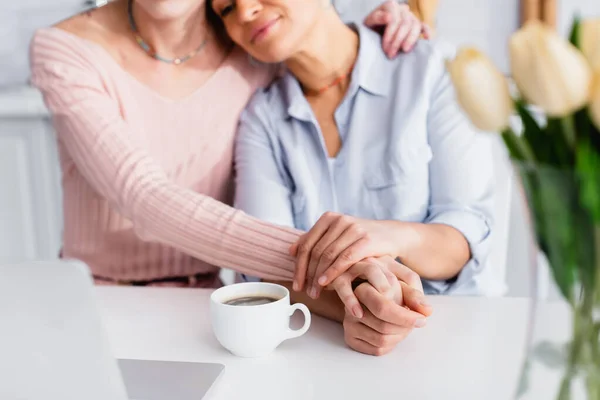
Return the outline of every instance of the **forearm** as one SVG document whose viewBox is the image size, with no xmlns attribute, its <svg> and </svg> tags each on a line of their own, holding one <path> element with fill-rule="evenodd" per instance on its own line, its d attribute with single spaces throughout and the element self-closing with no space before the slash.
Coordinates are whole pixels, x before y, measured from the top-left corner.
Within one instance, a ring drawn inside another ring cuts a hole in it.
<svg viewBox="0 0 600 400">
<path fill-rule="evenodd" d="M 291 299 L 292 303 L 303 303 L 309 308 L 312 313 L 337 322 L 342 322 L 344 318 L 345 312 L 343 304 L 335 291 L 325 290 L 317 300 L 312 299 L 304 292 L 296 292 L 292 290 L 292 286 L 290 282 L 278 282 L 272 282 L 286 287 L 290 292 Z"/>
<path fill-rule="evenodd" d="M 397 238 L 397 252 L 395 256 L 399 258 L 401 262 L 418 273 L 421 278 L 432 280 L 445 280 L 455 278 L 471 257 L 469 245 L 462 233 L 449 225 L 439 224 L 412 223 L 399 221 L 385 221 L 391 228 L 393 237 Z"/>
</svg>

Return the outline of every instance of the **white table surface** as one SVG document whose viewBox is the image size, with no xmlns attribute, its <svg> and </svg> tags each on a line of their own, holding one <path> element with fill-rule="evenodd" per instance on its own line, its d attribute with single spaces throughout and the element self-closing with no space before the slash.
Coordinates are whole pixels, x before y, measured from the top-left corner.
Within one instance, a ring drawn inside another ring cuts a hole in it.
<svg viewBox="0 0 600 400">
<path fill-rule="evenodd" d="M 314 315 L 311 329 L 303 337 L 285 342 L 271 355 L 257 359 L 236 358 L 220 346 L 212 334 L 208 311 L 210 290 L 149 288 L 97 287 L 100 306 L 114 355 L 118 358 L 158 360 L 219 362 L 226 366 L 225 374 L 212 393 L 215 400 L 263 399 L 294 400 L 326 399 L 337 400 L 379 399 L 438 400 L 443 399 L 510 400 L 517 383 L 523 358 L 530 301 L 522 298 L 478 298 L 430 297 L 435 310 L 426 327 L 415 331 L 390 354 L 382 357 L 372 357 L 355 352 L 344 346 L 342 326 Z M 550 307 L 545 310 L 548 318 L 567 318 L 567 313 L 560 307 Z"/>
</svg>

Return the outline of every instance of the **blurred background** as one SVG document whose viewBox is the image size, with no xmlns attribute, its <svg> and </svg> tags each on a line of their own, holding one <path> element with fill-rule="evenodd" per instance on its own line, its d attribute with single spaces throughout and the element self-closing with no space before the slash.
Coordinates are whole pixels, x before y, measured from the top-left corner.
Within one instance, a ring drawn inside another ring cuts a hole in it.
<svg viewBox="0 0 600 400">
<path fill-rule="evenodd" d="M 34 0 L 7 1 L 0 0 L 0 108 L 0 264 L 30 260 L 57 258 L 60 250 L 62 224 L 60 178 L 55 142 L 48 115 L 39 93 L 28 85 L 28 46 L 35 29 L 53 24 L 69 16 L 92 7 L 100 6 L 106 1 L 60 0 L 45 2 Z M 508 71 L 507 37 L 520 26 L 527 0 L 439 0 L 436 27 L 438 37 L 454 45 L 468 44 L 476 46 L 491 56 L 497 65 L 504 71 Z M 544 270 L 533 279 L 530 265 L 538 256 L 532 249 L 525 211 L 520 191 L 511 178 L 511 172 L 499 145 L 497 158 L 499 201 L 498 208 L 502 217 L 498 223 L 503 227 L 497 240 L 496 258 L 506 264 L 509 296 L 529 296 L 534 279 L 539 286 L 541 296 L 553 298 L 557 294 Z M 553 20 L 558 31 L 563 35 L 567 33 L 574 14 L 578 13 L 584 16 L 600 14 L 599 0 L 558 0 L 547 2 L 552 5 Z M 367 0 L 353 0 L 357 7 L 362 7 Z"/>
</svg>

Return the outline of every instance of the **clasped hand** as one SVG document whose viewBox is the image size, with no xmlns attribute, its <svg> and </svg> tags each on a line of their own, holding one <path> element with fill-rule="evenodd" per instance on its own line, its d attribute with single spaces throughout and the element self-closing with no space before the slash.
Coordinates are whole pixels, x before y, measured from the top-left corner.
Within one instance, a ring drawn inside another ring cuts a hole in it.
<svg viewBox="0 0 600 400">
<path fill-rule="evenodd" d="M 329 212 L 323 215 L 311 230 L 301 237 L 290 250 L 297 258 L 294 286 L 294 290 L 299 291 L 307 286 L 307 294 L 314 299 L 318 297 L 322 288 L 335 290 L 344 305 L 345 315 L 343 320 L 346 343 L 355 350 L 372 355 L 382 355 L 390 351 L 415 328 L 423 327 L 432 310 L 425 300 L 420 277 L 411 269 L 395 260 L 397 255 L 393 238 L 397 242 L 400 232 L 395 231 L 396 226 L 388 221 L 372 221 Z M 353 285 L 358 279 L 365 280 L 354 289 Z"/>
<path fill-rule="evenodd" d="M 348 346 L 361 353 L 380 356 L 388 353 L 414 329 L 423 327 L 426 323 L 426 317 L 430 315 L 432 310 L 425 300 L 420 282 L 410 278 L 412 286 L 403 281 L 402 277 L 413 277 L 413 272 L 389 256 L 374 258 L 368 258 L 354 265 L 328 287 L 336 291 L 346 306 L 343 322 L 345 340 Z M 352 293 L 351 283 L 358 278 L 365 280 L 357 286 Z M 351 304 L 350 309 L 346 304 Z"/>
</svg>

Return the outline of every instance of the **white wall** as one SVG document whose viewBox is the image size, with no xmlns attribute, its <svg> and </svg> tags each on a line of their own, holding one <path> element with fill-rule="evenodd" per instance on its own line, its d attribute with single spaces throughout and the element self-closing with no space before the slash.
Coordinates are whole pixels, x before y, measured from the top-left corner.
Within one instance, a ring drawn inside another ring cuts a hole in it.
<svg viewBox="0 0 600 400">
<path fill-rule="evenodd" d="M 0 87 L 13 86 L 25 84 L 28 78 L 28 48 L 30 39 L 33 33 L 37 28 L 49 26 L 84 9 L 86 0 L 54 0 L 50 2 L 39 0 L 21 0 L 16 2 L 11 0 L 0 0 L 0 50 Z"/>
<path fill-rule="evenodd" d="M 508 73 L 507 39 L 512 32 L 519 27 L 520 20 L 519 14 L 520 0 L 439 0 L 440 4 L 438 16 L 438 29 L 440 36 L 456 44 L 474 45 L 489 54 L 499 68 Z M 573 15 L 578 14 L 584 17 L 600 17 L 600 0 L 558 0 L 558 29 L 561 34 L 567 35 L 571 26 Z"/>
<path fill-rule="evenodd" d="M 440 5 L 437 20 L 438 35 L 442 38 L 457 45 L 467 45 L 474 46 L 487 53 L 501 70 L 508 72 L 507 38 L 519 25 L 519 0 L 439 0 Z"/>
</svg>

